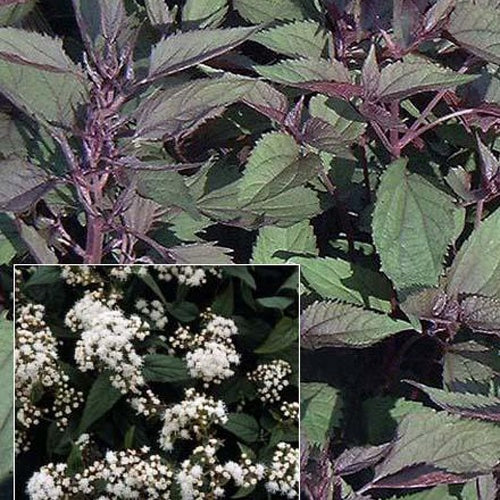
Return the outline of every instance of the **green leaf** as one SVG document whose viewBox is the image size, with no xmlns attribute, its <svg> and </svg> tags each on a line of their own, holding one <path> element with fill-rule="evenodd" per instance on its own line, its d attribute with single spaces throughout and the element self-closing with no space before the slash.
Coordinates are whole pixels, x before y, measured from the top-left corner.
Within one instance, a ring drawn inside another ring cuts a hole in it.
<svg viewBox="0 0 500 500">
<path fill-rule="evenodd" d="M 8 214 L 0 213 L 0 265 L 8 264 L 18 253 L 20 254 L 26 251 L 26 249 L 20 237 L 13 221 Z"/>
<path fill-rule="evenodd" d="M 452 15 L 450 20 L 449 31 L 458 44 L 474 54 L 488 61 L 500 64 L 500 14 L 498 10 L 498 6 L 491 5 L 491 7 L 483 5 L 479 6 L 473 4 L 469 2 L 459 2 Z"/>
<path fill-rule="evenodd" d="M 439 470 L 444 474 L 449 473 L 457 475 L 464 475 L 468 478 L 488 473 L 498 462 L 498 450 L 500 446 L 500 426 L 490 423 L 465 419 L 442 412 L 437 413 L 431 410 L 414 414 L 407 415 L 399 425 L 393 447 L 385 460 L 377 469 L 373 483 L 380 487 L 389 485 L 424 486 L 447 481 L 446 477 L 439 477 Z M 434 473 L 434 479 L 428 477 Z"/>
<path fill-rule="evenodd" d="M 232 315 L 234 310 L 234 286 L 233 281 L 230 281 L 228 285 L 216 296 L 211 306 L 211 310 L 216 314 L 227 317 Z"/>
<path fill-rule="evenodd" d="M 301 383 L 301 430 L 304 432 L 308 442 L 322 447 L 326 445 L 326 441 L 332 428 L 340 425 L 341 415 L 343 404 L 339 391 L 328 385 L 328 384 L 313 382 L 311 383 Z"/>
<path fill-rule="evenodd" d="M 298 325 L 296 320 L 286 317 L 281 319 L 269 334 L 263 343 L 257 347 L 254 351 L 257 354 L 269 354 L 279 352 L 285 350 L 299 339 Z"/>
<path fill-rule="evenodd" d="M 54 187 L 55 183 L 45 171 L 40 168 L 28 162 L 18 159 L 11 159 L 0 162 L 0 210 L 15 212 L 23 212 L 29 209 L 51 189 Z"/>
<path fill-rule="evenodd" d="M 93 384 L 87 397 L 83 413 L 78 428 L 77 434 L 83 433 L 95 422 L 106 414 L 117 402 L 122 396 L 121 392 L 110 384 L 109 373 L 103 372 L 98 377 Z"/>
<path fill-rule="evenodd" d="M 257 42 L 276 52 L 293 57 L 320 58 L 325 48 L 327 41 L 327 33 L 318 23 L 308 20 L 300 20 L 270 28 L 264 31 L 261 31 L 253 36 L 252 40 Z"/>
<path fill-rule="evenodd" d="M 58 266 L 41 266 L 36 268 L 32 275 L 26 280 L 23 287 L 27 289 L 35 286 L 48 286 L 53 285 L 61 280 L 61 268 Z"/>
<path fill-rule="evenodd" d="M 149 79 L 166 76 L 186 69 L 228 52 L 250 38 L 258 28 L 251 27 L 249 28 L 238 28 L 191 31 L 170 36 L 156 44 L 152 49 L 149 73 Z"/>
<path fill-rule="evenodd" d="M 0 455 L 0 482 L 5 480 L 12 473 L 13 465 L 13 443 L 14 439 L 13 420 L 13 391 L 14 384 L 13 377 L 13 323 L 2 316 L 0 319 L 0 377 L 3 386 L 2 397 L 0 405 L 0 448 L 2 451 Z"/>
<path fill-rule="evenodd" d="M 290 297 L 272 296 L 274 297 L 265 297 L 256 299 L 256 301 L 261 307 L 267 308 L 283 310 L 285 309 L 294 302 L 294 298 Z"/>
<path fill-rule="evenodd" d="M 14 63 L 27 65 L 36 67 L 44 70 L 58 72 L 79 72 L 76 66 L 63 50 L 62 41 L 40 33 L 12 28 L 0 28 L 0 59 L 6 60 Z"/>
<path fill-rule="evenodd" d="M 414 286 L 436 286 L 443 267 L 444 256 L 455 235 L 455 208 L 452 198 L 419 175 L 410 173 L 406 168 L 406 160 L 398 160 L 388 167 L 382 178 L 378 190 L 372 226 L 374 243 L 380 255 L 382 269 L 400 290 Z"/>
<path fill-rule="evenodd" d="M 321 94 L 317 94 L 310 99 L 309 106 L 309 110 L 312 117 L 319 118 L 329 123 L 335 130 L 339 139 L 346 142 L 354 142 L 365 132 L 366 126 L 366 121 L 354 108 L 349 102 L 339 98 L 330 98 Z"/>
<path fill-rule="evenodd" d="M 273 132 L 263 136 L 253 150 L 247 163 L 240 187 L 239 201 L 242 206 L 252 205 L 269 199 L 281 194 L 286 191 L 304 184 L 315 176 L 320 165 L 320 160 L 317 155 L 311 154 L 302 157 L 299 146 L 291 136 L 280 132 Z"/>
<path fill-rule="evenodd" d="M 200 79 L 176 85 L 165 91 L 160 91 L 142 103 L 134 113 L 137 120 L 136 139 L 160 139 L 164 137 L 173 137 L 190 132 L 207 120 L 221 114 L 225 107 L 241 99 L 245 94 L 253 89 L 256 83 L 247 79 L 235 78 L 219 78 L 215 79 Z"/>
<path fill-rule="evenodd" d="M 496 385 L 500 388 L 500 366 L 498 349 L 493 349 L 474 341 L 469 341 L 457 344 L 452 344 L 445 353 L 443 361 L 443 381 L 445 386 L 449 391 L 482 393 L 486 395 L 491 394 L 491 390 Z"/>
<path fill-rule="evenodd" d="M 137 174 L 137 189 L 140 194 L 145 197 L 154 200 L 163 207 L 176 206 L 196 217 L 197 213 L 195 203 L 185 183 L 184 178 L 181 174 L 171 171 L 154 170 L 150 171 L 142 171 Z"/>
<path fill-rule="evenodd" d="M 75 110 L 87 99 L 86 81 L 84 76 L 69 72 L 61 73 L 46 71 L 37 68 L 0 59 L 0 92 L 16 106 L 29 115 L 45 125 L 53 125 L 72 126 L 75 118 Z"/>
<path fill-rule="evenodd" d="M 255 279 L 253 275 L 250 271 L 249 267 L 245 266 L 228 266 L 223 268 L 224 274 L 230 276 L 235 277 L 239 279 L 243 282 L 247 284 L 252 290 L 256 290 L 257 286 Z"/>
<path fill-rule="evenodd" d="M 175 15 L 176 11 L 175 6 L 171 11 L 164 0 L 146 0 L 145 3 L 146 11 L 151 24 L 156 27 L 165 31 L 169 31 L 168 30 L 175 20 Z"/>
<path fill-rule="evenodd" d="M 255 70 L 263 77 L 272 81 L 279 83 L 292 85 L 306 82 L 321 81 L 346 83 L 350 83 L 350 78 L 347 69 L 339 62 L 335 60 L 329 61 L 322 59 L 315 59 L 303 58 L 301 59 L 286 60 L 273 65 L 259 66 L 255 66 Z"/>
<path fill-rule="evenodd" d="M 411 381 L 405 381 L 422 390 L 437 405 L 451 413 L 454 413 L 468 417 L 473 417 L 485 420 L 500 421 L 500 398 L 473 393 L 451 392 L 436 388 L 426 386 L 426 385 Z"/>
<path fill-rule="evenodd" d="M 463 298 L 460 302 L 460 306 L 462 310 L 462 314 L 461 318 L 463 323 L 473 330 L 488 333 L 492 333 L 500 334 L 500 298 L 496 298 L 471 295 Z"/>
<path fill-rule="evenodd" d="M 402 99 L 421 92 L 451 88 L 468 83 L 476 79 L 478 75 L 468 75 L 460 74 L 427 61 L 416 57 L 407 56 L 405 60 L 390 64 L 382 69 L 377 93 L 378 97 L 384 101 L 391 101 L 395 99 Z"/>
<path fill-rule="evenodd" d="M 391 312 L 390 302 L 391 290 L 390 284 L 382 274 L 373 271 L 340 259 L 326 257 L 324 258 L 294 258 L 293 262 L 301 265 L 301 276 L 311 288 L 324 298 L 337 300 L 386 312 Z"/>
<path fill-rule="evenodd" d="M 72 444 L 71 450 L 66 462 L 67 462 L 67 475 L 72 476 L 79 472 L 83 469 L 83 462 L 82 453 L 80 447 L 74 444 Z"/>
<path fill-rule="evenodd" d="M 17 23 L 23 19 L 35 6 L 37 0 L 18 0 L 5 5 L 0 5 L 0 26 L 4 26 L 13 25 Z"/>
<path fill-rule="evenodd" d="M 187 0 L 182 11 L 182 19 L 183 23 L 190 27 L 194 26 L 202 28 L 219 26 L 223 22 L 228 10 L 228 0 Z"/>
<path fill-rule="evenodd" d="M 430 488 L 420 492 L 402 496 L 392 497 L 388 500 L 457 500 L 457 497 L 449 494 L 447 485 L 443 485 Z"/>
<path fill-rule="evenodd" d="M 377 313 L 347 304 L 324 302 L 316 302 L 307 308 L 302 315 L 301 326 L 301 343 L 304 348 L 317 349 L 324 347 L 343 347 L 360 348 L 372 345 L 399 332 L 412 329 L 411 325 L 401 320 L 395 320 L 386 315 Z"/>
<path fill-rule="evenodd" d="M 34 258 L 37 263 L 50 264 L 58 264 L 58 259 L 56 255 L 48 245 L 46 240 L 41 235 L 34 227 L 28 225 L 20 220 L 16 220 L 17 224 L 19 235 L 28 249 L 30 253 Z"/>
<path fill-rule="evenodd" d="M 303 221 L 289 227 L 283 228 L 272 226 L 263 227 L 259 231 L 256 242 L 253 249 L 252 259 L 252 263 L 266 264 L 281 263 L 286 261 L 288 257 L 276 255 L 280 252 L 284 252 L 291 254 L 318 255 L 316 240 L 312 227 L 308 221 Z"/>
<path fill-rule="evenodd" d="M 271 22 L 277 20 L 287 20 L 302 19 L 306 17 L 307 9 L 307 3 L 302 0 L 233 0 L 233 6 L 244 19 L 252 23 Z"/>
<path fill-rule="evenodd" d="M 497 210 L 481 223 L 480 227 L 474 231 L 460 249 L 455 258 L 448 274 L 448 284 L 447 289 L 449 293 L 455 296 L 459 294 L 473 294 L 494 297 L 500 297 L 500 259 L 498 259 L 498 249 L 500 245 L 500 210 Z"/>
<path fill-rule="evenodd" d="M 149 354 L 144 357 L 143 372 L 144 377 L 147 381 L 158 382 L 173 382 L 189 380 L 190 378 L 185 361 L 183 359 L 172 356 L 159 354 Z"/>
<path fill-rule="evenodd" d="M 232 260 L 231 255 L 232 249 L 224 247 L 219 247 L 212 243 L 196 244 L 172 247 L 168 249 L 169 253 L 174 257 L 176 262 L 180 264 L 195 264 L 199 265 L 199 263 L 216 265 L 219 264 L 231 264 Z"/>
<path fill-rule="evenodd" d="M 228 421 L 222 427 L 226 430 L 235 435 L 239 439 L 247 443 L 253 443 L 258 439 L 260 430 L 257 420 L 251 415 L 243 413 L 228 413 Z"/>
</svg>

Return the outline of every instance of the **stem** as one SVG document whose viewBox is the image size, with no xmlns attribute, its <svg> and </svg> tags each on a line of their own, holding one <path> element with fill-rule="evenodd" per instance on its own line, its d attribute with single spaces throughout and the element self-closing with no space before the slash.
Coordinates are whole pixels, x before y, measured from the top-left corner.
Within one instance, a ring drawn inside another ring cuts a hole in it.
<svg viewBox="0 0 500 500">
<path fill-rule="evenodd" d="M 399 158 L 401 155 L 401 149 L 399 139 L 399 133 L 397 129 L 390 129 L 390 140 L 392 149 L 392 153 L 395 158 Z M 390 105 L 391 112 L 392 116 L 395 120 L 399 120 L 399 104 L 400 106 L 399 100 L 394 100 Z"/>
<path fill-rule="evenodd" d="M 102 260 L 102 255 L 104 239 L 104 225 L 103 220 L 99 217 L 87 214 L 87 236 L 84 261 L 85 264 L 100 264 Z"/>
<path fill-rule="evenodd" d="M 389 153 L 393 154 L 393 151 L 392 146 L 390 142 L 385 135 L 381 128 L 376 122 L 372 121 L 371 120 L 370 124 L 383 144 L 389 152 Z"/>
<path fill-rule="evenodd" d="M 369 175 L 368 164 L 366 156 L 366 145 L 364 140 L 362 138 L 362 142 L 359 147 L 360 153 L 360 161 L 362 166 L 365 186 L 366 189 L 367 199 L 370 204 L 371 200 L 371 189 Z"/>
<path fill-rule="evenodd" d="M 479 112 L 479 110 L 475 109 L 467 109 L 454 112 L 439 118 L 428 125 L 424 126 L 419 129 L 412 132 L 409 131 L 402 139 L 399 143 L 400 150 L 404 148 L 416 138 L 426 132 L 430 130 L 439 124 L 453 118 L 474 113 Z"/>
</svg>

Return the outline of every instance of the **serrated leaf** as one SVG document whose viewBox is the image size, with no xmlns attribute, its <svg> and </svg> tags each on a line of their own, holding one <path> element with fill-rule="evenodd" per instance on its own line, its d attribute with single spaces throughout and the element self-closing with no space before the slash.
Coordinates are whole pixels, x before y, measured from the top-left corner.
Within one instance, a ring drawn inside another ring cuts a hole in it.
<svg viewBox="0 0 500 500">
<path fill-rule="evenodd" d="M 197 30 L 175 34 L 162 40 L 152 48 L 149 72 L 149 79 L 167 76 L 186 69 L 209 60 L 233 49 L 250 38 L 259 28 L 251 27 L 249 28 L 237 28 L 206 30 Z"/>
<path fill-rule="evenodd" d="M 448 486 L 444 485 L 433 487 L 420 492 L 406 495 L 402 496 L 392 497 L 388 500 L 457 500 L 457 497 L 449 494 L 448 490 Z"/>
<path fill-rule="evenodd" d="M 378 90 L 380 79 L 380 72 L 377 61 L 376 56 L 376 46 L 372 44 L 369 51 L 368 55 L 362 67 L 362 81 L 366 96 L 371 96 L 376 95 Z"/>
<path fill-rule="evenodd" d="M 269 334 L 264 342 L 257 347 L 254 351 L 257 354 L 269 354 L 283 351 L 296 342 L 298 342 L 299 335 L 298 334 L 298 326 L 297 321 L 287 317 L 283 317 L 277 324 Z"/>
<path fill-rule="evenodd" d="M 452 198 L 419 175 L 410 173 L 406 168 L 406 160 L 398 160 L 386 169 L 377 192 L 377 199 L 372 223 L 374 243 L 380 255 L 382 269 L 400 290 L 414 286 L 436 286 L 443 267 L 444 256 L 455 235 L 455 208 Z"/>
<path fill-rule="evenodd" d="M 382 487 L 403 487 L 452 482 L 463 482 L 462 475 L 468 478 L 488 473 L 498 462 L 498 451 L 500 444 L 500 426 L 475 420 L 464 419 L 454 415 L 429 410 L 421 413 L 407 415 L 398 427 L 397 434 L 393 446 L 385 460 L 377 468 L 372 484 Z"/>
<path fill-rule="evenodd" d="M 143 372 L 144 377 L 147 381 L 158 382 L 175 382 L 189 380 L 190 378 L 185 361 L 182 359 L 177 357 L 159 354 L 149 354 L 144 357 Z"/>
<path fill-rule="evenodd" d="M 350 78 L 347 69 L 339 62 L 335 60 L 329 61 L 322 59 L 302 58 L 300 59 L 286 60 L 273 65 L 260 66 L 258 65 L 253 68 L 265 78 L 278 83 L 293 85 L 308 82 L 329 82 L 350 83 Z"/>
<path fill-rule="evenodd" d="M 392 444 L 390 443 L 386 443 L 376 446 L 363 446 L 350 448 L 346 450 L 335 460 L 334 465 L 335 473 L 341 476 L 353 474 L 368 467 L 370 467 L 381 461 L 388 452 Z"/>
<path fill-rule="evenodd" d="M 219 78 L 217 79 L 201 79 L 174 86 L 165 91 L 161 91 L 143 102 L 135 112 L 135 116 L 137 120 L 136 138 L 147 139 L 160 139 L 164 137 L 174 137 L 191 132 L 198 126 L 208 119 L 220 115 L 224 108 L 241 99 L 247 92 L 251 92 L 256 84 L 250 80 L 231 78 Z"/>
<path fill-rule="evenodd" d="M 18 159 L 12 159 L 0 162 L 0 210 L 14 212 L 23 212 L 29 209 L 51 189 L 54 187 L 55 183 L 45 171 L 39 167 L 35 166 L 28 162 Z"/>
<path fill-rule="evenodd" d="M 471 294 L 495 297 L 500 297 L 500 260 L 498 256 L 498 248 L 500 248 L 500 211 L 498 209 L 482 222 L 480 227 L 474 231 L 460 249 L 455 258 L 448 274 L 448 292 L 454 296 L 461 294 Z"/>
<path fill-rule="evenodd" d="M 354 109 L 350 103 L 342 99 L 319 94 L 312 97 L 309 103 L 309 111 L 311 116 L 323 119 L 335 128 L 337 134 L 342 141 L 353 142 L 359 138 L 364 132 L 366 128 L 366 122 L 362 116 Z"/>
<path fill-rule="evenodd" d="M 0 26 L 5 26 L 14 25 L 21 21 L 24 17 L 28 15 L 35 6 L 37 0 L 19 0 L 17 1 L 12 1 L 0 6 Z"/>
<path fill-rule="evenodd" d="M 0 405 L 0 445 L 2 452 L 0 455 L 0 481 L 4 481 L 12 472 L 13 466 L 13 443 L 14 439 L 13 418 L 13 388 L 14 384 L 13 379 L 13 324 L 3 316 L 0 319 L 0 375 L 4 389 L 2 393 L 2 399 Z"/>
<path fill-rule="evenodd" d="M 399 332 L 412 329 L 410 324 L 400 320 L 395 320 L 386 315 L 367 310 L 348 304 L 323 301 L 325 302 L 316 302 L 310 306 L 303 312 L 301 320 L 301 346 L 311 349 L 318 349 L 324 347 L 343 347 L 360 348 L 367 347 Z"/>
<path fill-rule="evenodd" d="M 43 70 L 58 72 L 73 72 L 78 71 L 76 66 L 63 50 L 62 41 L 43 34 L 9 27 L 10 28 L 0 28 L 0 59 L 14 63 L 27 65 L 36 67 Z"/>
<path fill-rule="evenodd" d="M 13 220 L 6 213 L 0 213 L 0 265 L 9 264 L 14 257 L 19 253 L 20 254 L 26 251 L 26 249 L 18 233 Z"/>
<path fill-rule="evenodd" d="M 488 61 L 500 64 L 500 15 L 498 8 L 483 6 L 479 7 L 469 2 L 460 2 L 450 18 L 449 32 L 458 43 L 458 44 L 474 54 Z"/>
<path fill-rule="evenodd" d="M 316 22 L 309 20 L 300 20 L 270 28 L 254 35 L 251 39 L 257 42 L 276 52 L 293 57 L 320 58 L 325 48 L 327 41 L 327 32 Z"/>
<path fill-rule="evenodd" d="M 175 20 L 175 13 L 173 8 L 171 12 L 169 8 L 164 0 L 146 0 L 145 3 L 146 11 L 149 19 L 152 25 L 161 29 L 167 31 L 170 26 Z"/>
<path fill-rule="evenodd" d="M 466 483 L 460 494 L 461 500 L 497 500 L 500 492 L 500 487 L 493 473 L 481 476 L 474 480 Z"/>
<path fill-rule="evenodd" d="M 254 148 L 245 168 L 244 176 L 241 181 L 240 190 L 238 198 L 242 207 L 267 200 L 293 188 L 302 185 L 315 176 L 320 165 L 320 160 L 318 156 L 311 154 L 302 157 L 299 146 L 291 136 L 280 132 L 274 132 L 263 136 Z"/>
<path fill-rule="evenodd" d="M 395 99 L 401 99 L 422 92 L 451 88 L 468 83 L 476 79 L 478 75 L 469 75 L 461 74 L 416 57 L 409 56 L 404 60 L 393 63 L 383 68 L 381 72 L 377 94 L 379 99 L 389 102 Z"/>
<path fill-rule="evenodd" d="M 36 263 L 45 264 L 58 264 L 58 259 L 53 250 L 49 246 L 47 242 L 35 228 L 23 222 L 19 218 L 16 222 L 20 238 L 22 239 Z"/>
<path fill-rule="evenodd" d="M 491 389 L 496 385 L 500 388 L 500 372 L 499 353 L 498 349 L 493 349 L 474 341 L 470 341 L 452 345 L 445 353 L 443 361 L 443 379 L 444 385 L 449 391 L 482 393 L 486 395 L 491 394 Z"/>
<path fill-rule="evenodd" d="M 68 72 L 58 73 L 0 59 L 0 92 L 16 106 L 35 119 L 46 125 L 55 125 L 72 126 L 75 116 L 75 111 L 81 103 L 85 101 L 87 95 L 86 82 L 83 76 Z"/>
<path fill-rule="evenodd" d="M 318 255 L 315 236 L 312 227 L 307 220 L 285 228 L 281 228 L 273 226 L 264 227 L 259 230 L 256 242 L 253 248 L 252 263 L 266 264 L 277 263 L 282 263 L 287 260 L 286 256 L 280 257 L 277 253 L 282 252 L 289 254 Z"/>
<path fill-rule="evenodd" d="M 468 417 L 473 417 L 485 420 L 500 421 L 500 398 L 473 393 L 459 392 L 451 392 L 436 388 L 431 387 L 412 381 L 405 381 L 422 390 L 437 405 L 451 413 L 456 413 Z"/>
<path fill-rule="evenodd" d="M 478 138 L 478 149 L 481 162 L 480 162 L 482 177 L 488 182 L 492 180 L 498 173 L 500 168 L 500 163 L 495 157 L 487 146 Z"/>
<path fill-rule="evenodd" d="M 293 262 L 301 265 L 301 278 L 314 290 L 324 298 L 338 300 L 359 306 L 363 306 L 387 312 L 391 311 L 390 301 L 391 291 L 390 283 L 381 274 L 343 260 L 335 258 L 327 257 L 323 258 L 294 258 Z"/>
<path fill-rule="evenodd" d="M 85 432 L 92 424 L 107 413 L 117 402 L 122 396 L 121 392 L 110 384 L 109 373 L 103 371 L 94 382 L 88 394 L 83 412 L 78 429 L 78 434 Z"/>
<path fill-rule="evenodd" d="M 168 249 L 172 256 L 175 258 L 177 263 L 184 264 L 195 264 L 199 265 L 204 264 L 208 265 L 225 264 L 232 264 L 232 256 L 231 258 L 232 249 L 218 246 L 214 243 L 201 243 L 199 244 L 185 245 L 172 247 Z"/>
<path fill-rule="evenodd" d="M 223 22 L 228 10 L 228 0 L 187 0 L 182 11 L 182 21 L 189 26 L 193 25 L 202 28 L 219 26 Z"/>
<path fill-rule="evenodd" d="M 271 22 L 277 20 L 287 20 L 302 19 L 306 17 L 307 9 L 307 3 L 300 0 L 233 0 L 233 6 L 244 19 L 252 23 Z"/>
<path fill-rule="evenodd" d="M 256 419 L 251 415 L 243 413 L 228 413 L 228 420 L 222 427 L 233 434 L 239 439 L 247 443 L 253 443 L 258 439 L 260 427 Z"/>
<path fill-rule="evenodd" d="M 496 298 L 471 295 L 461 299 L 460 304 L 462 311 L 461 319 L 467 326 L 476 331 L 480 331 L 486 333 L 493 333 L 500 334 L 500 298 Z"/>
<path fill-rule="evenodd" d="M 197 213 L 195 203 L 186 185 L 182 175 L 176 172 L 159 170 L 157 171 L 142 171 L 137 174 L 137 189 L 140 194 L 145 197 L 153 200 L 163 207 L 175 206 L 181 208 L 196 217 Z"/>
<path fill-rule="evenodd" d="M 333 426 L 339 426 L 343 404 L 340 393 L 338 390 L 324 383 L 311 382 L 311 383 L 300 383 L 301 405 L 301 432 L 305 433 L 308 442 L 322 447 L 326 445 L 326 440 Z"/>
</svg>

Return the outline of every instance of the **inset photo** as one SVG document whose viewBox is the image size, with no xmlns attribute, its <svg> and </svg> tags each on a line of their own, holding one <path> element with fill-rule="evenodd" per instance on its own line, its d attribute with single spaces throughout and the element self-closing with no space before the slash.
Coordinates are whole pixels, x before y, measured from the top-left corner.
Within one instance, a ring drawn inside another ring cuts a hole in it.
<svg viewBox="0 0 500 500">
<path fill-rule="evenodd" d="M 298 297 L 299 269 L 296 265 L 254 266 L 96 266 L 15 266 L 15 491 L 17 499 L 139 499 L 298 498 L 299 480 L 299 398 L 298 389 L 299 357 L 299 301 Z"/>
</svg>

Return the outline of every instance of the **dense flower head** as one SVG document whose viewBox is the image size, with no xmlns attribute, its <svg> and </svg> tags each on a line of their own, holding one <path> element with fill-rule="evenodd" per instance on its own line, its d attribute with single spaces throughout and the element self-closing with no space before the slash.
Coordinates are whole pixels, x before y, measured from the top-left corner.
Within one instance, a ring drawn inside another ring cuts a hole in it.
<svg viewBox="0 0 500 500">
<path fill-rule="evenodd" d="M 125 394 L 129 392 L 139 394 L 141 386 L 145 383 L 142 373 L 143 358 L 135 351 L 134 342 L 144 340 L 149 334 L 149 326 L 137 316 L 126 317 L 123 311 L 116 306 L 114 299 L 106 301 L 94 292 L 87 293 L 73 307 L 66 316 L 66 323 L 75 333 L 81 331 L 80 338 L 76 344 L 74 357 L 78 367 L 83 372 L 93 370 L 109 370 L 111 374 L 111 384 Z"/>
<path fill-rule="evenodd" d="M 198 378 L 204 381 L 204 386 L 208 387 L 211 383 L 218 384 L 235 374 L 233 367 L 240 363 L 240 357 L 231 338 L 239 333 L 234 320 L 216 315 L 208 309 L 201 315 L 202 321 L 202 329 L 198 332 L 192 332 L 189 327 L 179 327 L 169 339 L 170 345 L 175 349 L 186 351 L 185 357 L 190 374 L 194 378 Z"/>
<path fill-rule="evenodd" d="M 168 319 L 164 305 L 158 300 L 154 300 L 149 302 L 144 299 L 138 299 L 135 304 L 135 308 L 142 314 L 147 318 L 148 323 L 152 329 L 159 330 L 163 330 L 168 323 Z"/>
<path fill-rule="evenodd" d="M 260 399 L 264 402 L 274 403 L 281 400 L 281 392 L 290 384 L 288 379 L 292 372 L 291 365 L 286 361 L 278 359 L 267 363 L 259 364 L 255 370 L 248 375 L 249 380 L 253 381 L 257 385 L 257 389 Z"/>
<path fill-rule="evenodd" d="M 61 268 L 61 276 L 68 285 L 79 286 L 87 286 L 95 284 L 102 285 L 102 279 L 100 275 L 96 272 L 95 268 L 88 266 L 63 265 Z"/>
<path fill-rule="evenodd" d="M 145 447 L 140 450 L 108 451 L 103 459 L 97 460 L 73 476 L 68 474 L 67 465 L 63 463 L 46 465 L 32 475 L 27 485 L 27 492 L 31 500 L 39 500 L 72 498 L 76 495 L 83 495 L 87 498 L 96 498 L 104 483 L 105 494 L 98 498 L 135 499 L 169 499 L 173 475 L 171 468 L 165 464 L 159 455 L 149 455 L 149 448 Z"/>
<path fill-rule="evenodd" d="M 222 400 L 215 400 L 213 397 L 197 392 L 193 387 L 185 391 L 185 399 L 181 402 L 172 406 L 166 410 L 163 416 L 164 421 L 160 439 L 160 444 L 162 448 L 168 451 L 172 450 L 174 444 L 177 439 L 188 439 L 197 438 L 203 435 L 214 425 L 226 423 L 228 419 L 226 405 Z"/>
<path fill-rule="evenodd" d="M 45 309 L 42 305 L 28 304 L 20 308 L 17 316 L 16 327 L 16 366 L 15 387 L 17 411 L 16 416 L 19 426 L 16 439 L 17 451 L 26 450 L 29 445 L 26 433 L 30 427 L 38 425 L 42 416 L 51 413 L 58 427 L 63 428 L 68 424 L 68 416 L 83 402 L 83 394 L 70 386 L 68 375 L 59 367 L 58 341 L 44 320 Z M 32 395 L 35 389 L 50 393 L 53 397 L 52 408 L 39 407 L 33 400 Z"/>
<path fill-rule="evenodd" d="M 283 495 L 289 498 L 294 498 L 298 497 L 299 479 L 299 452 L 298 448 L 293 448 L 289 443 L 280 442 L 277 446 L 272 458 L 272 462 L 267 472 L 267 479 L 266 488 L 270 493 Z"/>
<path fill-rule="evenodd" d="M 220 271 L 215 268 L 196 267 L 187 265 L 185 266 L 165 266 L 159 265 L 154 266 L 158 273 L 158 279 L 168 282 L 176 280 L 181 284 L 191 287 L 198 287 L 206 283 L 209 275 L 220 277 Z"/>
</svg>

